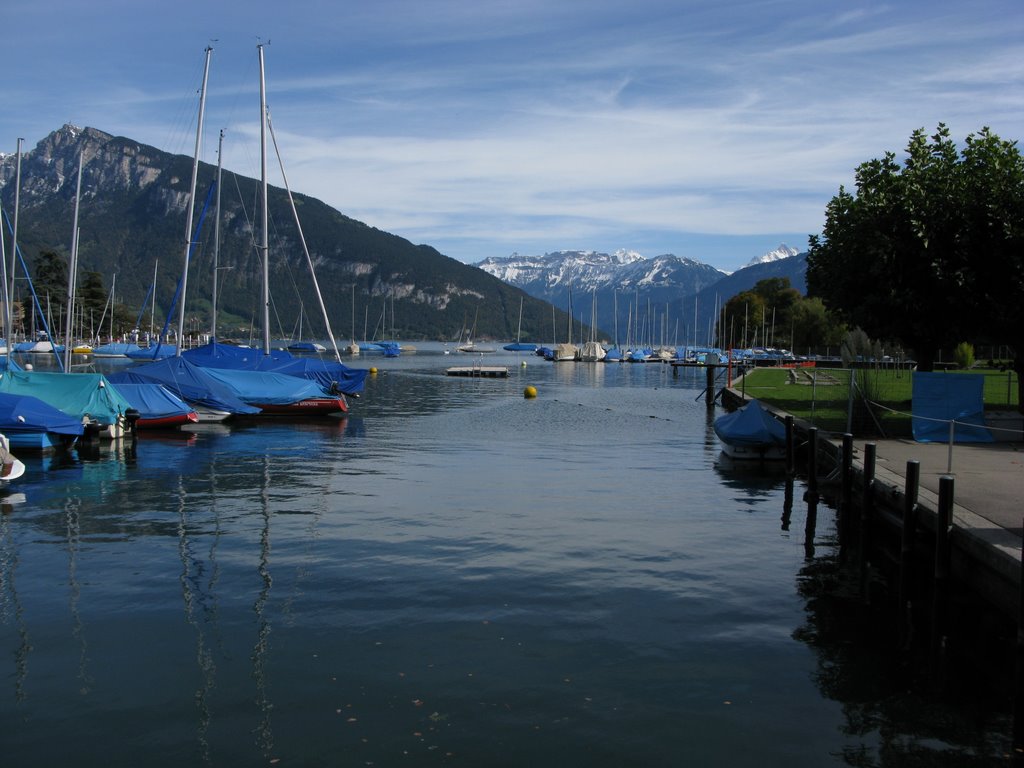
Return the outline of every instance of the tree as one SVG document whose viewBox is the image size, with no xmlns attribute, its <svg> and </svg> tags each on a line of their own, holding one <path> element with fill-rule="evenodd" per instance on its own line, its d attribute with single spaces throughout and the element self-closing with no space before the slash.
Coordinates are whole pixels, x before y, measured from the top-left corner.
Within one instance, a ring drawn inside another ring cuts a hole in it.
<svg viewBox="0 0 1024 768">
<path fill-rule="evenodd" d="M 773 277 L 761 280 L 752 288 L 730 298 L 723 308 L 722 319 L 729 323 L 734 335 L 739 336 L 734 341 L 743 347 L 753 345 L 755 338 L 760 345 L 791 346 L 798 348 L 838 344 L 841 334 L 819 300 L 808 301 L 792 286 L 788 278 Z M 723 337 L 730 333 L 723 326 Z M 729 339 L 722 339 L 722 344 L 731 343 Z"/>
<path fill-rule="evenodd" d="M 902 169 L 892 153 L 857 168 L 857 197 L 842 189 L 826 208 L 826 223 L 822 236 L 811 236 L 807 276 L 809 292 L 822 297 L 827 306 L 878 337 L 897 338 L 913 349 L 922 370 L 930 370 L 936 350 L 968 337 L 1008 345 L 1014 348 L 1019 400 L 1024 411 L 1024 177 L 1024 160 L 1015 142 L 1002 140 L 987 128 L 968 137 L 959 155 L 944 124 L 929 141 L 920 129 L 912 135 Z"/>
<path fill-rule="evenodd" d="M 963 235 L 964 246 L 972 256 L 964 266 L 964 281 L 972 287 L 972 313 L 968 329 L 975 339 L 1008 344 L 1015 350 L 1014 369 L 1017 375 L 1019 408 L 1024 414 L 1024 160 L 1015 142 L 1003 141 L 986 128 L 976 136 L 969 136 L 963 153 L 964 185 L 962 208 L 966 223 Z"/>
<path fill-rule="evenodd" d="M 66 258 L 54 251 L 47 250 L 41 252 L 35 261 L 32 284 L 45 320 L 50 327 L 51 332 L 56 333 L 61 326 L 60 324 L 67 301 L 68 268 Z M 31 295 L 24 298 L 26 318 L 36 314 L 35 305 Z M 41 327 L 43 322 L 38 322 L 36 327 Z"/>
<path fill-rule="evenodd" d="M 962 169 L 948 130 L 942 125 L 929 143 L 923 129 L 914 132 L 906 148 L 907 157 L 901 168 L 893 154 L 861 164 L 856 171 L 857 195 L 851 195 L 843 187 L 825 209 L 825 225 L 821 236 L 811 236 L 807 260 L 808 294 L 821 297 L 827 307 L 841 312 L 849 325 L 861 327 L 873 337 L 898 338 L 913 349 L 922 367 L 929 371 L 936 351 L 942 344 L 961 337 L 970 315 L 964 283 L 965 256 L 958 234 L 961 229 Z"/>
</svg>

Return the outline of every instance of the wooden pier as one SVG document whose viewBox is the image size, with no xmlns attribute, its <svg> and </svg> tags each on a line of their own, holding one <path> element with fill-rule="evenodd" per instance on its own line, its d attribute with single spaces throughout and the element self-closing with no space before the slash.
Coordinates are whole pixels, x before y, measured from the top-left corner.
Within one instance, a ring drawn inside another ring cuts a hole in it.
<svg viewBox="0 0 1024 768">
<path fill-rule="evenodd" d="M 456 367 L 451 367 L 446 370 L 446 375 L 451 376 L 483 378 L 507 378 L 509 374 L 508 368 L 501 366 L 460 366 Z"/>
</svg>

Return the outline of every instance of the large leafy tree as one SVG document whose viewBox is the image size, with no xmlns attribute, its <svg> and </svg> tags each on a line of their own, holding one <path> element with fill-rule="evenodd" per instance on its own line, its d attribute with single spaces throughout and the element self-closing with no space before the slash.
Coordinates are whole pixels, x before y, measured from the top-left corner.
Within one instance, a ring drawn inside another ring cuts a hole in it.
<svg viewBox="0 0 1024 768">
<path fill-rule="evenodd" d="M 962 157 L 946 126 L 941 124 L 931 138 L 920 129 L 912 134 L 902 166 L 892 152 L 857 167 L 855 196 L 842 188 L 827 206 L 823 234 L 810 237 L 807 278 L 809 294 L 821 297 L 827 306 L 875 337 L 898 339 L 913 350 L 922 369 L 930 371 L 937 352 L 985 328 L 1022 352 L 1020 315 L 1024 286 L 1021 279 L 1021 217 L 1024 213 L 1024 186 L 1020 154 L 1014 142 L 1004 142 L 987 129 L 968 137 Z"/>
</svg>

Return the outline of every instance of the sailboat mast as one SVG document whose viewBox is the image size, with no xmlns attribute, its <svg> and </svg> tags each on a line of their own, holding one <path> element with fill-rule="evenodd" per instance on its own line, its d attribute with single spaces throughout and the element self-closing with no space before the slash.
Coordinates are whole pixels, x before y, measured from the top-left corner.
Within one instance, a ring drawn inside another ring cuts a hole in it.
<svg viewBox="0 0 1024 768">
<path fill-rule="evenodd" d="M 267 136 L 265 77 L 263 45 L 259 43 L 258 50 L 260 85 L 260 126 L 261 148 L 261 199 L 262 211 L 260 253 L 262 259 L 263 281 L 263 293 L 262 297 L 263 309 L 263 349 L 265 356 L 270 354 L 269 280 L 269 228 L 268 219 L 269 213 L 267 171 Z"/>
<path fill-rule="evenodd" d="M 221 187 L 222 177 L 222 156 L 224 131 L 222 128 L 219 133 L 218 148 L 218 164 L 216 182 L 216 199 L 214 227 L 213 260 L 212 290 L 210 335 L 211 341 L 216 342 L 218 287 L 218 279 L 220 240 Z"/>
<path fill-rule="evenodd" d="M 72 337 L 76 284 L 77 265 L 79 241 L 79 215 L 82 172 L 84 161 L 84 153 L 80 151 L 73 218 L 73 229 L 71 250 L 69 262 L 68 279 L 67 318 L 65 332 L 65 345 L 63 367 L 65 372 L 70 370 L 71 355 L 73 346 Z"/>
<path fill-rule="evenodd" d="M 184 256 L 184 262 L 179 303 L 179 314 L 176 355 L 181 356 L 185 326 L 185 309 L 187 290 L 187 279 L 192 243 L 192 233 L 193 215 L 199 163 L 209 69 L 213 48 L 209 46 L 205 50 L 205 59 L 195 142 L 190 192 L 187 204 Z"/>
<path fill-rule="evenodd" d="M 149 337 L 150 343 L 153 337 L 154 328 L 155 308 L 156 282 L 158 264 L 158 260 L 155 260 L 154 268 L 153 287 L 151 301 L 151 313 Z"/>
<path fill-rule="evenodd" d="M 6 306 L 6 315 L 8 350 L 13 347 L 13 315 L 12 304 L 15 293 L 15 280 L 17 257 L 17 245 L 20 199 L 21 149 L 24 139 L 19 137 L 16 144 L 16 165 L 14 197 L 14 212 L 12 238 L 12 249 L 8 279 L 10 283 Z"/>
<path fill-rule="evenodd" d="M 312 280 L 318 300 L 327 334 L 333 349 L 336 361 L 341 363 L 341 356 L 336 343 L 320 288 L 316 276 L 313 262 L 308 249 L 292 194 L 274 132 L 272 122 L 268 112 L 267 117 L 267 123 L 274 146 L 291 208 Z M 392 312 L 392 321 L 395 316 Z"/>
</svg>

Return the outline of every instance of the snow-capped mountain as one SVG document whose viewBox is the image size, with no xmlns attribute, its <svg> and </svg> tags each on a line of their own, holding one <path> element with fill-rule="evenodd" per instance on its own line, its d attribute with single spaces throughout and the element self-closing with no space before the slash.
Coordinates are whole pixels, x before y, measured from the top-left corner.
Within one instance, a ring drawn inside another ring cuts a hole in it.
<svg viewBox="0 0 1024 768">
<path fill-rule="evenodd" d="M 674 296 L 694 292 L 722 278 L 726 274 L 706 264 L 672 255 L 663 255 L 648 259 L 634 251 L 620 250 L 613 254 L 590 251 L 558 251 L 538 256 L 515 254 L 506 258 L 489 258 L 475 265 L 505 282 L 521 288 L 531 294 L 557 304 L 567 296 L 570 289 L 577 294 L 598 291 L 668 290 Z"/>
<path fill-rule="evenodd" d="M 794 288 L 805 292 L 804 259 L 785 260 L 798 255 L 798 251 L 783 244 L 776 249 L 752 260 L 747 266 L 731 275 L 704 263 L 670 254 L 647 258 L 634 251 L 620 250 L 613 254 L 573 250 L 556 251 L 539 256 L 529 256 L 516 253 L 504 258 L 489 258 L 474 265 L 492 275 L 564 310 L 571 310 L 574 316 L 589 322 L 592 310 L 596 316 L 596 324 L 607 332 L 615 327 L 617 306 L 620 326 L 631 308 L 661 307 L 659 311 L 682 315 L 686 323 L 692 322 L 695 303 L 698 308 L 698 322 L 706 324 L 705 314 L 713 315 L 717 303 L 753 286 L 758 280 L 767 277 L 790 277 Z M 724 295 L 716 296 L 719 284 Z"/>
<path fill-rule="evenodd" d="M 800 251 L 783 243 L 777 248 L 763 255 L 753 259 L 745 265 L 747 267 L 774 262 L 783 259 L 798 255 Z"/>
</svg>

